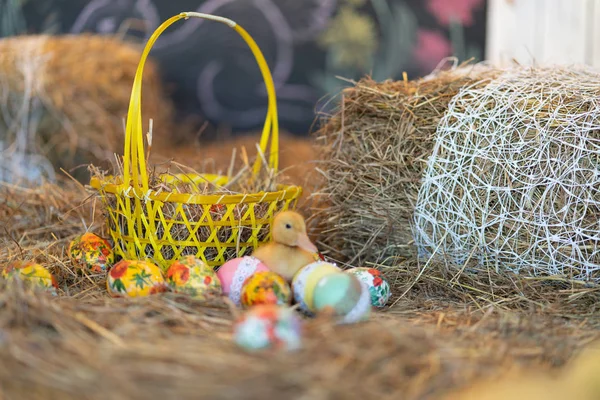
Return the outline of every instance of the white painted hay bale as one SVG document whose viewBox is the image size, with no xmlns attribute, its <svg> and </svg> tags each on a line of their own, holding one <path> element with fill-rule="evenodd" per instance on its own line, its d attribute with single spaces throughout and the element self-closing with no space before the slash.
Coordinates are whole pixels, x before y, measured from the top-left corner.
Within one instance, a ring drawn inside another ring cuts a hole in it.
<svg viewBox="0 0 600 400">
<path fill-rule="evenodd" d="M 466 88 L 453 98 L 445 115 L 438 126 L 435 146 L 427 165 L 415 208 L 413 233 L 420 256 L 430 256 L 460 265 L 472 259 L 481 266 L 499 271 L 505 270 L 527 275 L 562 275 L 576 279 L 600 281 L 600 73 L 584 67 L 519 68 L 506 71 L 484 87 Z"/>
</svg>

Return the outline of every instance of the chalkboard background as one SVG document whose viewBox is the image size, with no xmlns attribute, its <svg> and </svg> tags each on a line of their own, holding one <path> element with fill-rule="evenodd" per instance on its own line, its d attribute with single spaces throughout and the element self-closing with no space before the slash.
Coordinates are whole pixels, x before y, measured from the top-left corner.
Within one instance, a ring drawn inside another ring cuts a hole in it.
<svg viewBox="0 0 600 400">
<path fill-rule="evenodd" d="M 484 0 L 212 0 L 205 1 L 115 0 L 1 0 L 5 21 L 11 11 L 11 23 L 4 23 L 2 35 L 25 33 L 81 33 L 118 34 L 127 40 L 144 41 L 164 19 L 183 11 L 197 11 L 225 16 L 233 19 L 251 33 L 265 54 L 276 80 L 281 126 L 287 131 L 300 135 L 307 134 L 315 119 L 315 112 L 327 111 L 331 103 L 328 99 L 347 83 L 337 78 L 357 79 L 370 72 L 375 79 L 400 78 L 405 71 L 411 79 L 428 73 L 446 56 L 455 55 L 461 60 L 473 57 L 480 60 L 484 50 L 486 5 Z M 200 20 L 189 20 L 175 25 L 165 32 L 157 42 L 151 54 L 158 61 L 180 117 L 198 117 L 198 123 L 206 119 L 214 126 L 227 126 L 235 132 L 257 129 L 264 121 L 266 98 L 262 80 L 252 56 L 235 32 L 222 25 Z"/>
</svg>

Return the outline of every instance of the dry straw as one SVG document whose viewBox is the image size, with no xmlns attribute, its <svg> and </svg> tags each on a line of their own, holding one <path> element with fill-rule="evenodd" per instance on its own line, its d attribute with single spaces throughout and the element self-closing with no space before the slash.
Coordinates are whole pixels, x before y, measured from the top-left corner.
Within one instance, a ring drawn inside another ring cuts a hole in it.
<svg viewBox="0 0 600 400">
<path fill-rule="evenodd" d="M 58 297 L 31 291 L 14 282 L 10 286 L 0 281 L 0 394 L 7 398 L 52 399 L 163 399 L 232 398 L 261 399 L 273 397 L 296 398 L 354 398 L 441 399 L 449 391 L 482 378 L 492 378 L 516 366 L 542 372 L 562 366 L 598 336 L 598 292 L 590 288 L 537 280 L 513 282 L 505 275 L 496 280 L 495 295 L 463 276 L 453 281 L 452 274 L 437 276 L 444 266 L 432 265 L 416 280 L 419 265 L 413 260 L 396 268 L 381 267 L 393 290 L 395 307 L 374 315 L 369 323 L 339 327 L 327 319 L 307 320 L 303 350 L 293 355 L 272 353 L 247 354 L 232 343 L 231 327 L 237 312 L 220 298 L 202 302 L 170 293 L 141 299 L 109 299 L 103 276 L 79 272 L 67 257 L 66 249 L 70 240 L 88 228 L 97 232 L 103 224 L 96 198 L 81 188 L 64 182 L 61 187 L 49 185 L 28 189 L 4 184 L 0 186 L 0 218 L 6 229 L 0 233 L 0 268 L 17 259 L 35 260 L 49 268 L 58 277 Z"/>
<path fill-rule="evenodd" d="M 428 77 L 414 81 L 389 81 L 378 83 L 366 78 L 343 92 L 339 109 L 325 121 L 325 126 L 318 132 L 321 149 L 321 160 L 318 165 L 323 178 L 322 187 L 318 194 L 324 204 L 314 210 L 322 226 L 321 244 L 331 256 L 355 264 L 370 262 L 392 264 L 397 256 L 409 256 L 413 254 L 411 223 L 423 172 L 433 148 L 436 130 L 453 97 L 464 87 L 483 87 L 499 72 L 481 65 L 463 65 L 448 71 L 439 71 Z"/>
<path fill-rule="evenodd" d="M 55 168 L 71 169 L 82 164 L 105 162 L 123 145 L 123 122 L 130 99 L 131 87 L 139 60 L 141 50 L 116 38 L 83 35 L 75 36 L 22 36 L 0 40 L 0 139 L 6 152 L 0 155 L 2 165 L 7 163 L 8 157 L 19 151 L 47 158 Z M 145 71 L 144 111 L 153 117 L 154 125 L 165 131 L 171 131 L 172 105 L 164 94 L 157 68 L 150 62 Z M 86 173 L 85 169 L 74 171 L 82 179 Z M 12 165 L 8 165 L 12 174 L 17 174 Z M 31 164 L 26 166 L 34 172 Z"/>
</svg>

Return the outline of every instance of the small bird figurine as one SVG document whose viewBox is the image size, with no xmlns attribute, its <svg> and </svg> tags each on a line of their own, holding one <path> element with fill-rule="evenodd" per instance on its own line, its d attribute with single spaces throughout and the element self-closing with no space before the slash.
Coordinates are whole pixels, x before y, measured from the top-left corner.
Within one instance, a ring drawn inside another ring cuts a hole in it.
<svg viewBox="0 0 600 400">
<path fill-rule="evenodd" d="M 271 270 L 285 278 L 286 280 L 291 281 L 298 270 L 318 259 L 318 249 L 310 240 L 307 234 L 304 218 L 298 213 L 291 211 L 285 211 L 276 215 L 271 226 L 271 242 L 256 249 L 253 255 L 263 263 Z"/>
</svg>

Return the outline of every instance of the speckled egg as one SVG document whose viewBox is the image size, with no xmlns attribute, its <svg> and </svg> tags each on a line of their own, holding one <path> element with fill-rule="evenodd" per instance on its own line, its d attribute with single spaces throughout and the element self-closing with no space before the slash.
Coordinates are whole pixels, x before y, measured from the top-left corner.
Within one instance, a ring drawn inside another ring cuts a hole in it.
<svg viewBox="0 0 600 400">
<path fill-rule="evenodd" d="M 18 277 L 23 281 L 45 289 L 55 295 L 58 287 L 56 279 L 48 269 L 39 264 L 31 262 L 23 262 L 19 261 L 9 264 L 2 272 L 2 277 L 7 280 L 10 281 Z"/>
<path fill-rule="evenodd" d="M 245 257 L 236 258 L 226 262 L 217 271 L 217 275 L 220 280 L 223 292 L 226 295 L 237 305 L 241 305 L 241 295 L 243 284 L 247 278 L 256 272 L 265 271 L 269 271 L 266 265 L 265 265 L 255 257 L 249 256 L 243 256 Z"/>
<path fill-rule="evenodd" d="M 107 273 L 107 287 L 108 291 L 112 296 L 119 297 L 123 296 L 134 297 L 140 297 L 158 293 L 165 292 L 167 288 L 161 269 L 157 266 L 147 261 L 136 261 L 122 260 L 113 266 Z"/>
<path fill-rule="evenodd" d="M 291 309 L 270 304 L 268 305 L 258 305 L 253 307 L 243 314 L 239 320 L 234 324 L 234 340 L 241 347 L 247 350 L 253 351 L 270 348 L 286 350 L 296 350 L 301 347 L 302 339 L 302 319 Z"/>
<path fill-rule="evenodd" d="M 391 294 L 390 286 L 387 281 L 383 278 L 381 273 L 379 270 L 371 268 L 353 268 L 346 271 L 346 272 L 355 276 L 362 282 L 367 285 L 371 299 L 371 304 L 376 307 L 384 307 L 390 298 Z"/>
<path fill-rule="evenodd" d="M 321 278 L 327 275 L 338 273 L 342 270 L 334 264 L 321 261 L 317 261 L 304 267 L 297 272 L 293 279 L 292 288 L 294 300 L 305 313 L 310 314 L 314 311 L 313 300 L 314 289 Z"/>
<path fill-rule="evenodd" d="M 341 317 L 340 323 L 352 323 L 361 321 L 368 318 L 371 308 L 370 295 L 367 285 L 358 280 L 353 274 L 340 273 L 330 274 L 320 279 L 314 290 L 314 295 L 313 306 L 315 311 L 319 312 L 328 308 L 333 310 L 336 316 Z"/>
<path fill-rule="evenodd" d="M 222 292 L 221 283 L 216 273 L 212 268 L 202 261 L 192 256 L 187 256 L 178 261 L 175 261 L 170 265 L 165 274 L 167 284 L 174 292 L 179 293 L 186 294 L 198 299 L 205 300 L 211 297 L 220 296 Z"/>
<path fill-rule="evenodd" d="M 102 273 L 112 266 L 114 262 L 114 256 L 112 248 L 108 241 L 92 233 L 88 232 L 76 238 L 70 242 L 68 250 L 69 257 L 77 267 L 96 273 Z"/>
<path fill-rule="evenodd" d="M 292 298 L 291 289 L 283 277 L 271 271 L 261 271 L 253 274 L 246 279 L 242 288 L 241 299 L 241 304 L 246 307 L 249 307 L 261 304 L 271 304 L 284 306 L 290 304 Z"/>
</svg>

